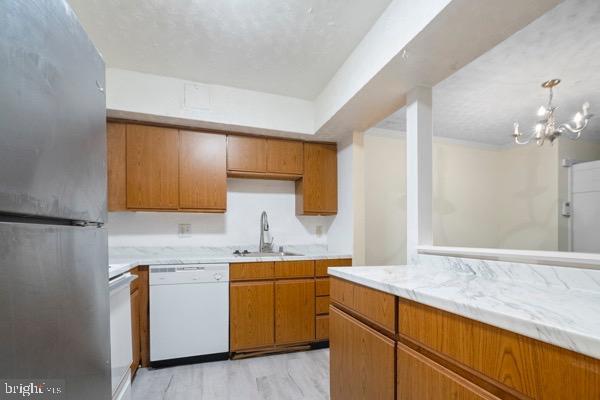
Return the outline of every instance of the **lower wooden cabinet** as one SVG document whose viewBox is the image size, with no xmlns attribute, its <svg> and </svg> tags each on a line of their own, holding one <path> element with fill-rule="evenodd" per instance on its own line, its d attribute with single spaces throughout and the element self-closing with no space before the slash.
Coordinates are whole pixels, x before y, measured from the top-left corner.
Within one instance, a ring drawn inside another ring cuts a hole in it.
<svg viewBox="0 0 600 400">
<path fill-rule="evenodd" d="M 363 400 L 367 399 L 388 400 L 394 400 L 395 392 L 395 345 L 394 341 L 331 306 L 329 318 L 330 330 L 330 370 L 331 400 Z"/>
<path fill-rule="evenodd" d="M 234 282 L 230 284 L 230 350 L 233 351 L 252 349 L 274 345 L 274 282 L 270 281 L 262 282 Z"/>
<path fill-rule="evenodd" d="M 134 376 L 140 364 L 141 354 L 140 329 L 140 289 L 136 288 L 130 295 L 131 305 L 131 321 L 132 343 L 132 359 L 131 372 L 132 376 Z"/>
<path fill-rule="evenodd" d="M 397 347 L 397 400 L 445 400 L 449 399 L 466 400 L 497 400 L 498 398 L 449 370 L 439 365 L 417 352 L 398 342 Z"/>
<path fill-rule="evenodd" d="M 275 282 L 275 343 L 278 345 L 312 341 L 315 337 L 315 286 L 314 279 L 298 279 L 296 280 L 284 280 Z"/>
</svg>

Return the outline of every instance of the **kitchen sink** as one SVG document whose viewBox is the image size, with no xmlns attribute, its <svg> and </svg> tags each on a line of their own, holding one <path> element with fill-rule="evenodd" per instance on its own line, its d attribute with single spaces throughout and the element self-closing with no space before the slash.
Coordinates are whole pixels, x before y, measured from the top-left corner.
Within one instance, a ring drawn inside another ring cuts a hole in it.
<svg viewBox="0 0 600 400">
<path fill-rule="evenodd" d="M 302 254 L 291 252 L 284 251 L 280 252 L 250 252 L 246 250 L 241 251 L 237 250 L 234 253 L 234 255 L 244 257 L 270 257 L 293 256 L 300 256 L 304 255 Z"/>
</svg>

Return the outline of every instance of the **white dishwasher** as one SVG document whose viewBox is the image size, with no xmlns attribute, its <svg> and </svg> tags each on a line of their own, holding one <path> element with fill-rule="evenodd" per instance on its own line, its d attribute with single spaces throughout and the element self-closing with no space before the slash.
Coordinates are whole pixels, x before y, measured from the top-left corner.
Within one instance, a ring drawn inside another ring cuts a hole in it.
<svg viewBox="0 0 600 400">
<path fill-rule="evenodd" d="M 180 265 L 158 265 L 149 267 L 150 335 L 150 359 L 152 366 L 163 366 L 184 363 L 208 361 L 229 358 L 229 264 L 182 264 Z"/>
</svg>

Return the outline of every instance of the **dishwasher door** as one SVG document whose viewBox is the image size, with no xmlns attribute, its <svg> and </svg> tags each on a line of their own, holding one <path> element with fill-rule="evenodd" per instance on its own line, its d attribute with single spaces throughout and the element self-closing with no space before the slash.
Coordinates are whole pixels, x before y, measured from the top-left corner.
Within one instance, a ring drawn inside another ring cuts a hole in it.
<svg viewBox="0 0 600 400">
<path fill-rule="evenodd" d="M 202 356 L 228 355 L 229 350 L 229 298 L 228 265 L 213 265 L 185 266 L 170 267 L 160 266 L 150 268 L 150 362 Z"/>
</svg>

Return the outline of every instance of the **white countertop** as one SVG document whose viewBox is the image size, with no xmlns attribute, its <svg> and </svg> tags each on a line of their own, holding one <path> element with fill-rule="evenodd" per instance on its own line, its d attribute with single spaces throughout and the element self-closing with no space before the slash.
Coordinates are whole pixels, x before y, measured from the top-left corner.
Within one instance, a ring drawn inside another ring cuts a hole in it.
<svg viewBox="0 0 600 400">
<path fill-rule="evenodd" d="M 408 265 L 404 266 L 372 267 L 333 267 L 328 270 L 330 275 L 345 279 L 353 282 L 469 318 L 600 359 L 600 292 L 596 291 L 551 286 L 533 285 L 529 283 L 516 281 L 506 281 L 470 274 L 464 274 L 451 269 L 425 265 Z"/>
<path fill-rule="evenodd" d="M 138 247 L 134 248 L 115 248 L 109 249 L 109 278 L 112 278 L 140 265 L 160 265 L 206 263 L 224 263 L 247 262 L 280 261 L 352 258 L 351 254 L 346 254 L 329 252 L 320 247 L 311 249 L 303 249 L 299 251 L 293 248 L 288 251 L 301 253 L 303 256 L 281 256 L 277 255 L 265 257 L 234 256 L 231 248 L 218 248 L 186 247 L 179 248 L 173 247 Z"/>
</svg>

